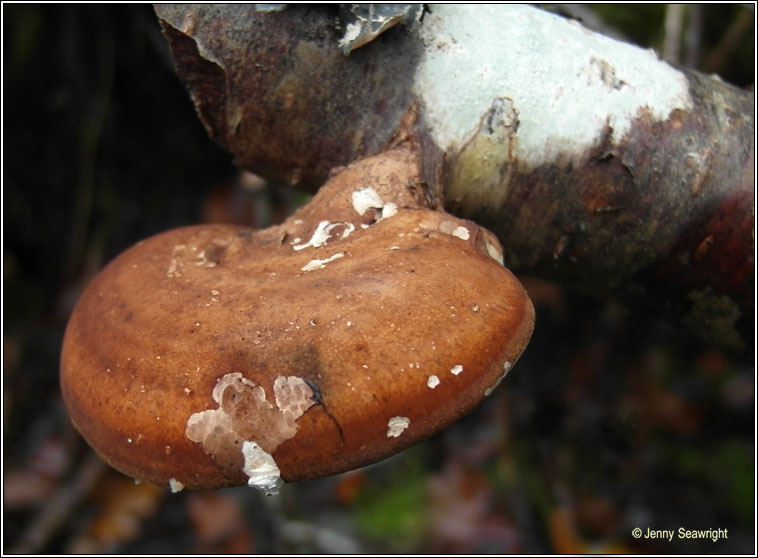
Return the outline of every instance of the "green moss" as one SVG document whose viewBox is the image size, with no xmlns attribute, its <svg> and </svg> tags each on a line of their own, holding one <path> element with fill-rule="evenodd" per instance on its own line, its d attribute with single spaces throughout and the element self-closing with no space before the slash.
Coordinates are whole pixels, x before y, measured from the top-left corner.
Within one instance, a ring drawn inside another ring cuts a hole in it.
<svg viewBox="0 0 758 558">
<path fill-rule="evenodd" d="M 719 486 L 723 488 L 724 503 L 730 512 L 734 514 L 747 525 L 752 525 L 755 517 L 754 496 L 754 477 L 755 463 L 753 458 L 754 452 L 753 448 L 747 448 L 743 443 L 736 441 L 726 441 L 717 448 L 710 463 L 710 471 Z"/>
<path fill-rule="evenodd" d="M 402 460 L 394 464 L 385 477 L 374 481 L 362 491 L 356 503 L 355 516 L 357 527 L 369 540 L 380 542 L 385 546 L 398 550 L 412 548 L 420 542 L 425 533 L 428 506 L 426 484 L 426 473 L 420 459 L 415 454 L 404 455 Z"/>
</svg>

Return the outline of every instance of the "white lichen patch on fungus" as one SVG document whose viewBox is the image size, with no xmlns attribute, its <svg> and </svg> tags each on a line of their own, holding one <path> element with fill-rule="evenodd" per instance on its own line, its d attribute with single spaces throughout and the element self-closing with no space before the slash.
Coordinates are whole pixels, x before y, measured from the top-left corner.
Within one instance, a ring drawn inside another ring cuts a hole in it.
<svg viewBox="0 0 758 558">
<path fill-rule="evenodd" d="M 185 433 L 190 440 L 202 444 L 204 451 L 223 467 L 240 468 L 250 477 L 249 485 L 259 487 L 269 492 L 274 491 L 272 457 L 270 462 L 263 454 L 270 456 L 282 442 L 295 436 L 297 432 L 297 421 L 314 403 L 312 390 L 303 379 L 292 376 L 278 376 L 274 382 L 274 405 L 268 401 L 264 388 L 236 372 L 226 374 L 217 381 L 212 393 L 213 399 L 219 407 L 192 414 L 187 421 Z M 254 478 L 248 471 L 256 471 Z"/>
</svg>

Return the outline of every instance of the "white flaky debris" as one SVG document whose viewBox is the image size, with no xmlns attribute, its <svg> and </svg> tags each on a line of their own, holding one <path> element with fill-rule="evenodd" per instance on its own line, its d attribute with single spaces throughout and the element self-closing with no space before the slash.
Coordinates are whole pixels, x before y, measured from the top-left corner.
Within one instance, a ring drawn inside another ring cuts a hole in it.
<svg viewBox="0 0 758 558">
<path fill-rule="evenodd" d="M 344 257 L 344 253 L 336 253 L 330 257 L 322 260 L 318 259 L 311 260 L 310 262 L 301 268 L 301 271 L 308 272 L 324 268 L 326 264 L 340 258 Z"/>
<path fill-rule="evenodd" d="M 420 30 L 420 41 L 425 47 L 415 76 L 413 90 L 424 107 L 431 136 L 445 154 L 463 145 L 497 98 L 509 98 L 518 116 L 517 141 L 515 145 L 515 160 L 532 167 L 581 157 L 610 130 L 613 143 L 619 143 L 643 109 L 657 120 L 666 119 L 673 110 L 692 108 L 692 103 L 687 80 L 683 73 L 659 59 L 654 52 L 614 40 L 586 29 L 579 24 L 529 6 L 510 4 L 479 5 L 443 4 L 426 14 Z"/>
<path fill-rule="evenodd" d="M 243 472 L 249 477 L 248 485 L 262 491 L 267 495 L 271 495 L 278 494 L 280 488 L 283 483 L 280 470 L 276 464 L 272 456 L 262 449 L 256 442 L 250 441 L 243 441 L 242 451 L 244 458 Z"/>
<path fill-rule="evenodd" d="M 276 494 L 282 482 L 280 471 L 271 454 L 283 442 L 294 437 L 298 432 L 297 421 L 315 402 L 313 392 L 307 381 L 295 376 L 278 376 L 273 383 L 273 398 L 275 406 L 267 398 L 263 387 L 244 377 L 241 373 L 233 372 L 219 378 L 212 392 L 212 397 L 220 406 L 216 409 L 208 409 L 194 413 L 187 420 L 185 434 L 191 441 L 201 443 L 205 451 L 213 457 L 221 452 L 241 451 L 243 460 L 242 470 L 249 478 L 248 484 L 270 494 Z M 176 492 L 184 486 L 172 478 L 168 485 Z M 261 423 L 255 432 L 251 431 L 248 423 L 251 419 Z"/>
<path fill-rule="evenodd" d="M 223 410 L 223 395 L 228 388 L 238 392 L 246 392 L 250 393 L 260 408 L 273 410 L 273 406 L 267 401 L 264 389 L 248 379 L 243 377 L 241 373 L 229 373 L 218 379 L 212 393 L 213 400 L 219 405 L 219 409 L 209 409 L 194 413 L 189 417 L 186 424 L 185 435 L 194 442 L 204 443 L 208 439 L 214 437 L 215 433 L 233 430 L 233 419 Z"/>
<path fill-rule="evenodd" d="M 459 364 L 451 368 L 450 371 L 452 374 L 457 376 L 458 375 L 463 371 L 463 366 Z"/>
<path fill-rule="evenodd" d="M 192 262 L 195 266 L 200 267 L 212 268 L 217 265 L 217 261 L 208 260 L 206 253 L 207 250 L 204 250 L 197 254 L 197 261 Z M 220 242 L 218 245 L 222 245 Z"/>
<path fill-rule="evenodd" d="M 401 435 L 408 427 L 410 424 L 410 420 L 406 417 L 396 416 L 389 419 L 388 426 L 387 437 L 397 437 Z"/>
<path fill-rule="evenodd" d="M 467 228 L 462 226 L 458 226 L 451 232 L 452 236 L 454 236 L 463 240 L 468 240 L 470 235 L 468 230 Z"/>
<path fill-rule="evenodd" d="M 485 390 L 484 395 L 489 396 L 499 385 L 506 376 L 511 368 L 513 364 L 509 361 L 505 361 L 503 365 L 504 373 L 498 378 L 494 384 Z"/>
<path fill-rule="evenodd" d="M 487 249 L 488 254 L 493 260 L 497 261 L 500 265 L 504 265 L 504 258 L 501 249 L 497 246 L 488 241 L 485 241 L 486 251 Z"/>
<path fill-rule="evenodd" d="M 177 493 L 183 490 L 184 488 L 184 484 L 177 480 L 173 478 L 172 477 L 169 481 L 169 486 L 172 493 Z"/>
<path fill-rule="evenodd" d="M 442 220 L 437 226 L 438 230 L 443 233 L 450 235 L 453 231 L 458 225 L 455 221 L 447 220 Z M 423 223 L 424 227 L 428 227 L 427 223 Z"/>
<path fill-rule="evenodd" d="M 377 209 L 383 209 L 384 203 L 380 196 L 374 189 L 369 187 L 363 189 L 357 190 L 352 193 L 352 203 L 355 210 L 361 216 L 365 214 L 365 212 L 372 208 Z"/>
<path fill-rule="evenodd" d="M 343 230 L 339 237 L 341 239 L 345 239 L 355 230 L 355 226 L 351 223 L 343 222 L 338 222 L 332 223 L 326 220 L 320 222 L 309 241 L 305 243 L 294 245 L 293 249 L 297 251 L 310 247 L 319 247 L 327 243 L 327 241 L 331 238 L 332 232 L 335 228 L 342 227 Z"/>
<path fill-rule="evenodd" d="M 462 240 L 468 240 L 469 238 L 469 233 L 467 228 L 465 227 L 456 227 L 454 228 L 452 233 L 451 233 L 454 237 L 459 238 Z"/>
<path fill-rule="evenodd" d="M 382 212 L 381 219 L 386 219 L 391 217 L 397 214 L 398 210 L 397 205 L 392 202 L 386 202 L 382 207 Z"/>
<path fill-rule="evenodd" d="M 180 245 L 175 245 L 172 251 L 172 258 L 166 273 L 166 277 L 180 277 L 181 273 L 179 272 L 178 267 L 180 267 L 180 258 L 182 258 L 186 249 L 186 245 L 182 244 L 178 244 Z"/>
<path fill-rule="evenodd" d="M 218 379 L 216 384 L 212 392 L 212 397 L 215 402 L 221 405 L 224 392 L 228 387 L 233 385 L 238 382 L 255 390 L 260 399 L 265 400 L 265 392 L 262 387 L 258 386 L 253 382 L 242 375 L 243 373 L 235 372 L 233 373 L 228 373 Z"/>
<path fill-rule="evenodd" d="M 438 376 L 434 375 L 430 375 L 428 378 L 427 382 L 427 386 L 432 389 L 436 388 L 440 383 Z"/>
<path fill-rule="evenodd" d="M 470 236 L 470 233 L 468 229 L 454 221 L 448 220 L 444 220 L 439 223 L 438 228 L 442 233 L 454 236 L 463 240 L 468 240 Z"/>
<path fill-rule="evenodd" d="M 278 376 L 275 381 L 273 386 L 276 405 L 281 413 L 285 421 L 294 425 L 296 420 L 300 418 L 314 403 L 313 395 L 313 391 L 306 382 L 302 378 L 295 376 Z"/>
<path fill-rule="evenodd" d="M 381 212 L 376 221 L 377 222 L 390 218 L 398 213 L 398 208 L 396 203 L 392 202 L 384 202 L 378 193 L 371 187 L 357 190 L 352 193 L 352 201 L 355 211 L 361 216 L 365 214 L 370 208 Z M 361 224 L 362 229 L 368 228 L 368 224 Z"/>
<path fill-rule="evenodd" d="M 338 45 L 340 48 L 344 48 L 354 41 L 360 36 L 361 32 L 361 26 L 359 22 L 350 22 L 346 27 L 345 33 L 343 37 L 338 41 Z"/>
</svg>

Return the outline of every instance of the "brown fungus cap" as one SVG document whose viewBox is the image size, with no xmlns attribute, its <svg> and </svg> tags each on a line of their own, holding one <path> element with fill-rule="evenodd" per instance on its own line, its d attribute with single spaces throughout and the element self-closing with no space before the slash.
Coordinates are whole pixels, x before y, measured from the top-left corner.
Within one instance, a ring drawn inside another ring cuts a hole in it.
<svg viewBox="0 0 758 558">
<path fill-rule="evenodd" d="M 204 225 L 177 229 L 144 240 L 117 257 L 90 284 L 75 309 L 65 334 L 61 370 L 62 391 L 74 424 L 108 463 L 132 476 L 176 489 L 231 486 L 246 483 L 274 493 L 280 483 L 341 472 L 385 458 L 436 432 L 465 414 L 493 390 L 525 348 L 534 325 L 533 307 L 519 282 L 500 264 L 501 252 L 495 236 L 474 224 L 428 208 L 418 185 L 418 162 L 412 149 L 396 148 L 339 171 L 308 204 L 282 225 L 258 232 L 238 226 Z"/>
</svg>

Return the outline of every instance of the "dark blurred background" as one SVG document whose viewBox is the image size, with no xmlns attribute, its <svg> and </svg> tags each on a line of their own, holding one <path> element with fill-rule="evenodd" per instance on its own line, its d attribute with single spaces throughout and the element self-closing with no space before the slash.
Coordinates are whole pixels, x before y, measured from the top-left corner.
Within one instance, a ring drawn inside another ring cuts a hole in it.
<svg viewBox="0 0 758 558">
<path fill-rule="evenodd" d="M 233 222 L 261 227 L 280 221 L 308 196 L 235 169 L 228 156 L 208 139 L 179 80 L 150 5 L 3 5 L 3 551 L 33 553 L 273 553 L 294 552 L 549 553 L 554 552 L 755 553 L 755 363 L 700 342 L 666 324 L 611 304 L 584 298 L 533 278 L 523 278 L 539 314 L 533 340 L 516 368 L 488 401 L 452 428 L 387 461 L 349 474 L 286 486 L 279 497 L 266 498 L 248 489 L 171 494 L 164 488 L 135 483 L 103 465 L 70 426 L 57 388 L 59 351 L 67 318 L 84 286 L 109 259 L 142 238 L 173 227 L 200 222 Z M 755 61 L 755 14 L 751 6 L 702 5 L 542 5 L 550 10 L 662 53 L 666 58 L 719 76 L 737 86 L 753 88 Z M 718 540 L 645 540 L 632 537 L 632 529 L 727 529 Z"/>
</svg>

